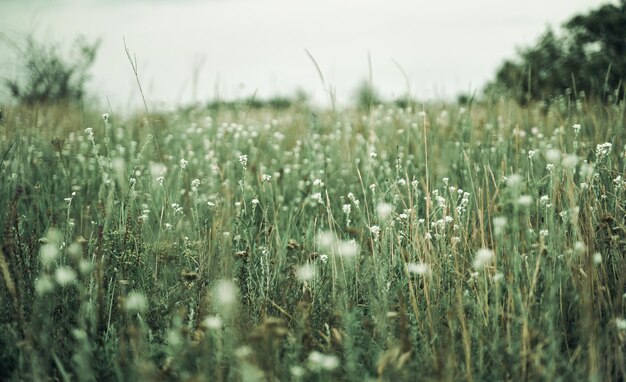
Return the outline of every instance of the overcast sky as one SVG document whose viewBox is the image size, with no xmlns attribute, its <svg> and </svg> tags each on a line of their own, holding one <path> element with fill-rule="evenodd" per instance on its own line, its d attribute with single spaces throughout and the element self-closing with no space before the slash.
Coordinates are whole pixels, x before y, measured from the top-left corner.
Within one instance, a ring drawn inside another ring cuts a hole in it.
<svg viewBox="0 0 626 382">
<path fill-rule="evenodd" d="M 374 85 L 388 98 L 409 92 L 418 98 L 453 97 L 458 93 L 479 88 L 492 77 L 502 60 L 514 56 L 516 47 L 531 44 L 550 25 L 557 27 L 576 13 L 584 12 L 608 2 L 587 0 L 535 0 L 515 1 L 493 0 L 431 0 L 313 0 L 112 1 L 98 0 L 67 1 L 0 0 L 0 31 L 13 39 L 30 32 L 48 41 L 68 42 L 81 33 L 91 39 L 101 38 L 102 42 L 90 87 L 101 101 L 107 98 L 118 107 L 131 107 L 140 101 L 135 81 L 124 50 L 123 38 L 137 58 L 140 78 L 150 104 L 173 105 L 195 99 L 201 101 L 219 96 L 223 98 L 246 97 L 255 93 L 261 97 L 292 94 L 298 87 L 304 89 L 320 101 L 327 98 L 314 65 L 306 53 L 307 48 L 319 65 L 327 82 L 335 88 L 339 100 L 348 100 L 360 80 L 368 77 L 368 53 L 371 58 Z M 0 73 L 5 76 L 14 75 L 19 68 L 9 51 L 4 46 L 0 51 Z"/>
</svg>

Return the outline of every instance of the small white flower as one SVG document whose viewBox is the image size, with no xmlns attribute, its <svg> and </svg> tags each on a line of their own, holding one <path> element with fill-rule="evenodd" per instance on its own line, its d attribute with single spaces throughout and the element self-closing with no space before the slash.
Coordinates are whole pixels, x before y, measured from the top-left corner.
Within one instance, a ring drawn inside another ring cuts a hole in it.
<svg viewBox="0 0 626 382">
<path fill-rule="evenodd" d="M 228 308 L 232 306 L 236 302 L 237 296 L 238 291 L 236 285 L 232 281 L 228 280 L 219 280 L 214 287 L 213 292 L 213 296 L 215 301 L 222 307 Z"/>
<path fill-rule="evenodd" d="M 533 200 L 531 195 L 521 195 L 518 200 L 518 203 L 519 205 L 527 207 L 531 205 Z"/>
<path fill-rule="evenodd" d="M 222 321 L 220 317 L 216 315 L 210 315 L 212 316 L 208 316 L 202 321 L 202 325 L 207 329 L 212 330 L 217 330 L 221 329 L 222 325 Z"/>
<path fill-rule="evenodd" d="M 430 266 L 425 263 L 421 262 L 419 263 L 407 263 L 407 268 L 410 274 L 411 273 L 416 274 L 422 276 L 424 276 L 430 274 Z"/>
<path fill-rule="evenodd" d="M 272 178 L 272 176 L 268 174 L 263 174 L 262 177 L 263 182 L 269 182 Z"/>
<path fill-rule="evenodd" d="M 593 261 L 594 265 L 600 265 L 602 262 L 602 257 L 600 253 L 599 252 L 595 252 L 593 256 Z"/>
<path fill-rule="evenodd" d="M 307 263 L 297 268 L 296 273 L 296 277 L 302 282 L 310 281 L 310 280 L 314 278 L 315 274 L 315 267 L 311 264 Z"/>
<path fill-rule="evenodd" d="M 184 159 L 180 159 L 179 163 L 181 168 L 184 169 L 185 169 L 188 164 L 188 161 Z"/>
<path fill-rule="evenodd" d="M 317 187 L 322 187 L 324 186 L 324 182 L 320 179 L 318 178 L 314 180 L 313 185 Z"/>
<path fill-rule="evenodd" d="M 574 124 L 572 127 L 576 135 L 578 135 L 581 129 L 581 125 L 579 124 Z"/>
<path fill-rule="evenodd" d="M 381 221 L 387 220 L 387 219 L 391 214 L 393 211 L 393 206 L 387 203 L 379 203 L 376 208 L 376 212 L 378 217 Z"/>
<path fill-rule="evenodd" d="M 482 268 L 489 263 L 490 263 L 494 255 L 492 250 L 491 250 L 487 248 L 482 248 L 477 251 L 473 264 L 474 268 L 478 269 Z"/>
<path fill-rule="evenodd" d="M 238 158 L 239 161 L 242 166 L 242 167 L 247 168 L 248 156 L 244 154 L 242 156 L 241 154 Z"/>
<path fill-rule="evenodd" d="M 345 241 L 341 240 L 337 245 L 337 251 L 339 255 L 345 258 L 352 258 L 356 256 L 358 252 L 358 245 L 353 241 Z"/>
<path fill-rule="evenodd" d="M 141 313 L 145 312 L 148 306 L 146 298 L 143 294 L 139 292 L 133 291 L 128 294 L 125 299 L 124 303 L 124 307 L 127 312 L 131 313 Z"/>
<path fill-rule="evenodd" d="M 328 260 L 328 255 L 324 254 L 320 254 L 322 255 L 319 255 L 319 260 L 325 265 Z"/>
<path fill-rule="evenodd" d="M 374 225 L 368 228 L 374 237 L 374 239 L 378 239 L 381 230 L 379 226 L 378 225 Z"/>
</svg>

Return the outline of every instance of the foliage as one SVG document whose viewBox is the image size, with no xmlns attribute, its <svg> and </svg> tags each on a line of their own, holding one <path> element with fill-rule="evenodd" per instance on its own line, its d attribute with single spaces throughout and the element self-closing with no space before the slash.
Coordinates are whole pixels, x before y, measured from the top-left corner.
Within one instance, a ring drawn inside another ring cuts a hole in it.
<svg viewBox="0 0 626 382">
<path fill-rule="evenodd" d="M 558 35 L 551 29 L 545 32 L 534 46 L 521 49 L 517 60 L 506 60 L 497 72 L 495 80 L 487 86 L 486 93 L 505 92 L 521 102 L 527 102 L 535 100 L 550 100 L 562 94 L 569 93 L 606 100 L 619 100 L 624 94 L 624 85 L 626 73 L 626 1 L 622 1 L 620 5 L 607 4 L 584 15 L 577 15 L 564 24 L 564 34 Z"/>
<path fill-rule="evenodd" d="M 418 111 L 378 105 L 369 110 L 251 109 L 192 109 L 171 114 L 129 116 L 82 114 L 65 106 L 9 109 L 0 130 L 0 207 L 0 380 L 199 380 L 222 381 L 261 380 L 626 380 L 626 138 L 624 105 L 594 103 L 587 99 L 553 103 L 543 115 L 536 107 L 521 107 L 513 100 L 502 99 L 497 104 L 425 105 Z"/>
<path fill-rule="evenodd" d="M 74 41 L 70 55 L 64 58 L 58 45 L 52 44 L 47 44 L 37 41 L 32 35 L 25 38 L 24 47 L 20 49 L 20 57 L 22 64 L 23 72 L 18 74 L 18 78 L 6 79 L 4 84 L 12 96 L 22 104 L 27 105 L 59 103 L 80 103 L 85 95 L 85 84 L 89 78 L 88 71 L 94 62 L 99 45 L 98 41 L 90 43 L 80 36 Z"/>
</svg>

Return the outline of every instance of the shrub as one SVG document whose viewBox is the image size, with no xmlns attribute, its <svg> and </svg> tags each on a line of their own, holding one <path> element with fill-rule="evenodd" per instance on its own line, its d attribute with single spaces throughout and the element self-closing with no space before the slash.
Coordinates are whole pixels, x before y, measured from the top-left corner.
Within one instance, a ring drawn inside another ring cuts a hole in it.
<svg viewBox="0 0 626 382">
<path fill-rule="evenodd" d="M 95 60 L 100 41 L 90 43 L 83 36 L 74 40 L 69 56 L 64 56 L 61 52 L 58 45 L 38 41 L 32 36 L 27 36 L 23 48 L 18 48 L 23 70 L 15 79 L 5 79 L 4 84 L 8 89 L 10 93 L 19 103 L 27 105 L 61 103 L 79 103 L 85 95 L 85 85 L 89 77 L 88 72 Z"/>
</svg>

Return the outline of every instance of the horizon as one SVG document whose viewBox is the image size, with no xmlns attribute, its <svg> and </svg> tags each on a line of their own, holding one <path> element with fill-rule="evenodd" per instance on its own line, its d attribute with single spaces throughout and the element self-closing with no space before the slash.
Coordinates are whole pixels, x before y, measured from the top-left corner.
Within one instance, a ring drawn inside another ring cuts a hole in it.
<svg viewBox="0 0 626 382">
<path fill-rule="evenodd" d="M 100 1 L 80 2 L 68 0 L 53 4 L 38 1 L 5 3 L 6 10 L 0 18 L 5 36 L 19 41 L 19 36 L 31 33 L 37 38 L 67 47 L 73 39 L 82 33 L 89 41 L 102 40 L 87 89 L 104 105 L 109 100 L 117 109 L 136 108 L 141 102 L 135 79 L 124 49 L 124 38 L 131 53 L 136 56 L 139 67 L 139 77 L 150 107 L 169 108 L 182 104 L 246 98 L 253 95 L 263 99 L 275 96 L 293 96 L 298 89 L 307 93 L 315 103 L 328 104 L 327 92 L 307 51 L 311 54 L 319 66 L 327 86 L 334 87 L 339 104 L 347 104 L 359 83 L 370 76 L 370 61 L 372 84 L 386 100 L 408 95 L 419 100 L 452 99 L 459 94 L 480 91 L 504 60 L 514 58 L 517 48 L 532 45 L 549 26 L 556 30 L 570 17 L 610 2 L 582 0 L 545 3 L 535 0 L 521 4 L 503 4 L 494 0 L 486 0 L 457 4 L 451 0 L 434 3 L 395 0 L 391 2 L 349 0 L 338 4 L 328 0 L 315 2 L 276 0 L 257 2 L 249 0 L 200 2 L 195 0 L 183 2 L 159 1 L 158 5 L 144 1 L 104 3 Z M 19 72 L 19 63 L 12 54 L 0 54 L 0 74 L 9 77 Z"/>
</svg>

